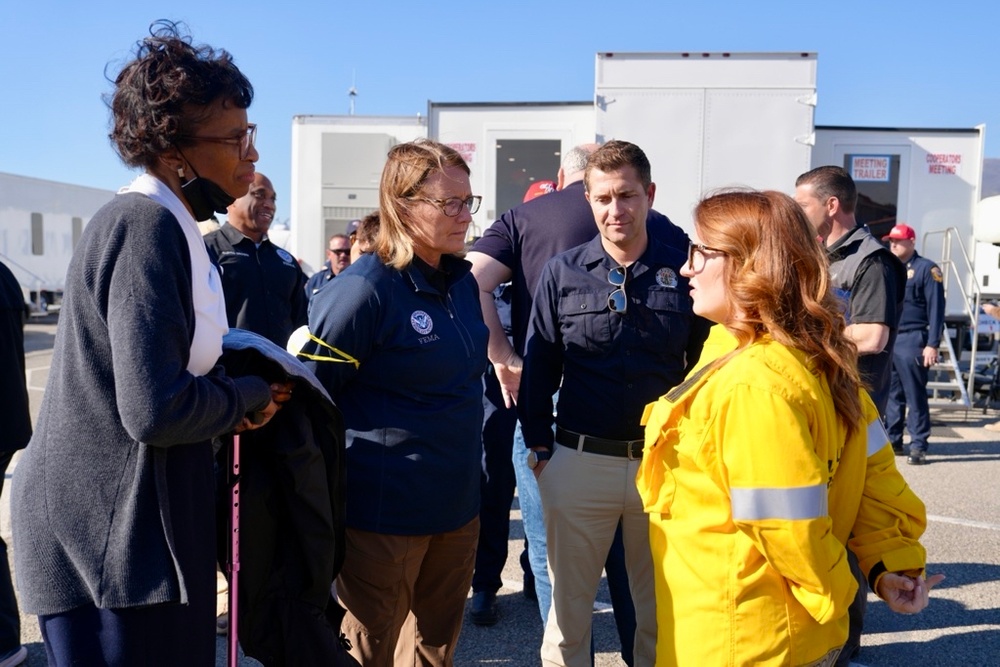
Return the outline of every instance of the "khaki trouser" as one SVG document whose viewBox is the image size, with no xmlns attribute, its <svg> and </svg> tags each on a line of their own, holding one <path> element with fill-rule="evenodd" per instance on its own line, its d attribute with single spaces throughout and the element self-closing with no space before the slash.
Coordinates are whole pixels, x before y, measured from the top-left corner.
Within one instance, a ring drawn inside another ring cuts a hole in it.
<svg viewBox="0 0 1000 667">
<path fill-rule="evenodd" d="M 402 536 L 347 529 L 346 559 L 336 585 L 340 601 L 348 609 L 341 628 L 352 645 L 351 654 L 365 667 L 415 666 L 446 667 L 451 665 L 463 619 L 465 604 L 472 579 L 480 522 L 478 517 L 455 531 L 434 535 Z"/>
<path fill-rule="evenodd" d="M 552 598 L 541 649 L 542 665 L 547 666 L 589 667 L 593 606 L 606 558 L 620 518 L 622 522 L 626 564 L 637 623 L 634 650 L 636 667 L 651 667 L 655 664 L 656 628 L 656 609 L 653 564 L 649 540 L 649 519 L 643 508 L 635 483 L 639 462 L 625 458 L 588 453 L 558 445 L 538 480 L 546 529 L 548 566 L 552 587 Z"/>
</svg>

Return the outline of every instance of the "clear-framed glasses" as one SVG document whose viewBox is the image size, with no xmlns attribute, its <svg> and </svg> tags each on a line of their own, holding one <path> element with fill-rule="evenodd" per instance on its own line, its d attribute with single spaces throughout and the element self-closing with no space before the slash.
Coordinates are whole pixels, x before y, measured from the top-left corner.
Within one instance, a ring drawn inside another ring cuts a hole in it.
<svg viewBox="0 0 1000 667">
<path fill-rule="evenodd" d="M 627 278 L 627 268 L 619 265 L 611 269 L 608 274 L 608 282 L 617 288 L 608 296 L 608 306 L 611 311 L 622 314 L 626 313 L 628 301 L 625 289 L 625 285 Z"/>
<path fill-rule="evenodd" d="M 689 271 L 696 273 L 700 272 L 704 269 L 707 259 L 706 255 L 710 253 L 717 253 L 725 255 L 725 251 L 715 248 L 693 242 L 689 242 L 688 263 L 688 267 Z"/>
<path fill-rule="evenodd" d="M 473 195 L 464 199 L 453 197 L 445 199 L 439 199 L 420 197 L 410 198 L 416 200 L 425 201 L 434 204 L 448 217 L 457 217 L 460 213 L 463 207 L 467 208 L 471 214 L 477 213 L 480 208 L 482 197 Z"/>
<path fill-rule="evenodd" d="M 253 123 L 249 123 L 245 132 L 239 136 L 223 137 L 213 137 L 193 135 L 182 135 L 181 138 L 196 141 L 227 144 L 239 146 L 240 151 L 239 158 L 242 160 L 247 158 L 251 149 L 255 144 L 257 129 L 257 125 Z"/>
</svg>

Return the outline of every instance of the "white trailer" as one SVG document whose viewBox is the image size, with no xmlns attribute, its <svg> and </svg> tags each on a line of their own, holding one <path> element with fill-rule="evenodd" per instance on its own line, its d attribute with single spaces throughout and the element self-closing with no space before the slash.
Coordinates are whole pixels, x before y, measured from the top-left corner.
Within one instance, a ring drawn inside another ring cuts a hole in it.
<svg viewBox="0 0 1000 667">
<path fill-rule="evenodd" d="M 305 272 L 310 274 L 322 266 L 328 237 L 336 233 L 343 233 L 349 221 L 360 218 L 378 208 L 378 184 L 388 150 L 394 145 L 426 137 L 426 119 L 422 117 L 376 116 L 331 116 L 299 115 L 292 118 L 291 226 L 287 249 L 300 261 Z"/>
<path fill-rule="evenodd" d="M 816 97 L 816 53 L 598 53 L 596 57 L 595 100 L 597 141 L 620 139 L 638 144 L 650 158 L 653 180 L 657 184 L 656 208 L 690 231 L 693 207 L 707 191 L 723 187 L 744 186 L 789 192 L 797 176 L 809 169 Z"/>
<path fill-rule="evenodd" d="M 0 260 L 8 265 L 21 285 L 26 297 L 38 311 L 59 304 L 70 259 L 85 226 L 96 211 L 114 196 L 114 192 L 93 188 L 9 174 L 0 174 Z"/>
</svg>

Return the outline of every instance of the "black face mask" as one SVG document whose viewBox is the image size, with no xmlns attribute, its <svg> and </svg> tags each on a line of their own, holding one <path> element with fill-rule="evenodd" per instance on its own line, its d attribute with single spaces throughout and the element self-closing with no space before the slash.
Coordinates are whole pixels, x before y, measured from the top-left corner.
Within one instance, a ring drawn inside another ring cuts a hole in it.
<svg viewBox="0 0 1000 667">
<path fill-rule="evenodd" d="M 191 167 L 194 177 L 186 183 L 181 184 L 181 189 L 184 196 L 191 208 L 196 221 L 208 220 L 215 213 L 225 213 L 227 209 L 236 199 L 223 190 L 219 185 L 212 181 L 198 176 L 197 172 Z"/>
</svg>

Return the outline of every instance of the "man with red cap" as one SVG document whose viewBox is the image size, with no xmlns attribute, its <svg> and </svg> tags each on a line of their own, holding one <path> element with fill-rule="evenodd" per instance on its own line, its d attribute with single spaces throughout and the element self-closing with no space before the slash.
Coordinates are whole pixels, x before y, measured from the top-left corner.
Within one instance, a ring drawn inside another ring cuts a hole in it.
<svg viewBox="0 0 1000 667">
<path fill-rule="evenodd" d="M 926 389 L 929 368 L 936 362 L 943 328 L 945 303 L 942 272 L 934 262 L 919 255 L 915 250 L 916 236 L 914 229 L 905 224 L 896 224 L 882 240 L 890 242 L 890 250 L 905 266 L 907 275 L 903 310 L 899 323 L 899 329 L 893 352 L 890 390 L 886 413 L 887 431 L 894 450 L 900 455 L 904 453 L 902 442 L 904 419 L 910 435 L 908 464 L 921 465 L 925 463 L 930 427 L 929 407 Z"/>
</svg>

